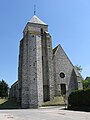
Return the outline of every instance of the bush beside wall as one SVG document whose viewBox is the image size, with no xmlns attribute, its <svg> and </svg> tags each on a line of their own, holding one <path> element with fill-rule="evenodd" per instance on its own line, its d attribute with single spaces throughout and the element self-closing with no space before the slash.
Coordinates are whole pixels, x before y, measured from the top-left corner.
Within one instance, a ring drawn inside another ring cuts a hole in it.
<svg viewBox="0 0 90 120">
<path fill-rule="evenodd" d="M 68 100 L 68 104 L 70 107 L 81 106 L 79 107 L 84 106 L 90 106 L 90 89 L 83 89 L 85 90 L 81 90 L 73 91 L 69 96 Z"/>
</svg>

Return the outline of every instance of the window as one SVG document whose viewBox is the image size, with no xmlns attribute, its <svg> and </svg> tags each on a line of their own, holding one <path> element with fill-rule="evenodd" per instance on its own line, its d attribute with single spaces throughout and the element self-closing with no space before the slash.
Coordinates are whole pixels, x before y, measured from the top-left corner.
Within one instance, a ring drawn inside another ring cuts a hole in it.
<svg viewBox="0 0 90 120">
<path fill-rule="evenodd" d="M 66 77 L 65 76 L 65 75 L 62 71 L 60 74 L 61 79 L 62 78 Z"/>
<path fill-rule="evenodd" d="M 35 66 L 35 63 L 33 63 L 33 66 Z"/>
<path fill-rule="evenodd" d="M 41 28 L 41 36 L 43 36 L 43 28 Z"/>
</svg>

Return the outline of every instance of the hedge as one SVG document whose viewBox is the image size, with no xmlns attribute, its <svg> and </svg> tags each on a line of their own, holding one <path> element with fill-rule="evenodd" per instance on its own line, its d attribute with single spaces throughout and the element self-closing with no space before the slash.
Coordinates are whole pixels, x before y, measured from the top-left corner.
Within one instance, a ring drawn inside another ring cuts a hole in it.
<svg viewBox="0 0 90 120">
<path fill-rule="evenodd" d="M 72 107 L 79 106 L 90 106 L 90 89 L 83 89 L 85 90 L 80 90 L 74 91 L 69 95 L 68 100 L 68 105 Z"/>
</svg>

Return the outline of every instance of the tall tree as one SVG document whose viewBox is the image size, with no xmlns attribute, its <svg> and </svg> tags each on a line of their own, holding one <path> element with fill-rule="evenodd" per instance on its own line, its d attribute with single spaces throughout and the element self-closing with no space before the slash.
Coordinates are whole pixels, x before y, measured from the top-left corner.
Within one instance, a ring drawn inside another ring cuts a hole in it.
<svg viewBox="0 0 90 120">
<path fill-rule="evenodd" d="M 8 97 L 8 84 L 3 80 L 1 81 L 0 82 L 0 97 Z"/>
</svg>

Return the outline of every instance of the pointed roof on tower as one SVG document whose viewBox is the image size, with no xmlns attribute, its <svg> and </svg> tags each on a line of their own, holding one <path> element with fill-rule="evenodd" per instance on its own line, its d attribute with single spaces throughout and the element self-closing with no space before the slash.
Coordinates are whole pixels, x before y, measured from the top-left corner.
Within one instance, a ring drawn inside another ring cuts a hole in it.
<svg viewBox="0 0 90 120">
<path fill-rule="evenodd" d="M 32 23 L 40 24 L 47 25 L 46 23 L 45 23 L 41 20 L 35 15 L 34 15 L 29 22 Z"/>
</svg>

